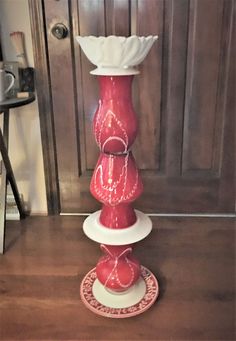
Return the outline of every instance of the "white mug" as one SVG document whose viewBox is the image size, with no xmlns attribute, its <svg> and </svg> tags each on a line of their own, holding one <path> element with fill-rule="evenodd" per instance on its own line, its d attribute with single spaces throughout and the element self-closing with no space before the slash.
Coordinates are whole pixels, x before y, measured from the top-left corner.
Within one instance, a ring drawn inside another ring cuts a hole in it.
<svg viewBox="0 0 236 341">
<path fill-rule="evenodd" d="M 14 83 L 14 76 L 12 74 L 4 72 L 6 71 L 1 69 L 0 70 L 0 102 L 4 101 L 6 97 L 7 92 L 13 87 Z M 8 87 L 6 89 L 6 83 L 7 79 L 10 79 L 10 83 Z"/>
</svg>

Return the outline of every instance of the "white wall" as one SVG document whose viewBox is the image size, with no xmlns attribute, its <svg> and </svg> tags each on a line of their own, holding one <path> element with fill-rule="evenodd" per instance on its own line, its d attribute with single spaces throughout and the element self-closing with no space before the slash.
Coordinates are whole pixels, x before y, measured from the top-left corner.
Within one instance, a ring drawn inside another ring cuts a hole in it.
<svg viewBox="0 0 236 341">
<path fill-rule="evenodd" d="M 45 182 L 43 166 L 42 147 L 40 133 L 40 127 L 37 101 L 19 108 L 11 109 L 10 114 L 10 138 L 9 153 L 18 186 L 19 192 L 23 194 L 24 200 L 28 205 L 33 214 L 47 214 Z M 30 20 L 29 15 L 28 0 L 0 0 L 0 14 L 1 36 L 2 45 L 4 60 L 11 61 L 17 61 L 15 50 L 10 40 L 9 32 L 20 31 L 24 32 L 25 36 L 26 49 L 30 67 L 34 65 L 33 56 L 31 31 L 30 30 Z"/>
</svg>

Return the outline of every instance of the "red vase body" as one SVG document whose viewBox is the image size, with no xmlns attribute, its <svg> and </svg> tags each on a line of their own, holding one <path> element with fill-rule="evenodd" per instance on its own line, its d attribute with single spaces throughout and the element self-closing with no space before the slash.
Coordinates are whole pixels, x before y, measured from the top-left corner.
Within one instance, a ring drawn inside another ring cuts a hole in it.
<svg viewBox="0 0 236 341">
<path fill-rule="evenodd" d="M 99 201 L 103 203 L 111 206 L 115 206 L 124 203 L 129 203 L 133 201 L 141 194 L 143 187 L 140 175 L 131 152 L 124 155 L 117 155 L 101 153 L 94 171 L 91 182 L 90 187 L 91 192 L 95 198 Z"/>
<path fill-rule="evenodd" d="M 91 192 L 96 199 L 103 203 L 102 211 L 100 217 L 100 222 L 105 226 L 109 228 L 125 228 L 133 225 L 136 221 L 136 216 L 134 210 L 130 204 L 142 194 L 143 187 L 142 182 L 132 154 L 129 150 L 137 134 L 137 121 L 135 113 L 133 109 L 131 94 L 131 88 L 133 76 L 99 76 L 100 90 L 100 96 L 99 105 L 94 117 L 93 125 L 96 141 L 101 151 L 91 182 L 90 188 Z"/>
<path fill-rule="evenodd" d="M 101 244 L 101 249 L 107 254 L 100 258 L 98 263 L 96 267 L 97 278 L 106 288 L 116 292 L 122 292 L 128 290 L 136 282 L 139 277 L 140 273 L 140 265 L 138 261 L 131 255 L 132 249 L 130 245 L 120 246 L 110 246 Z"/>
<path fill-rule="evenodd" d="M 94 117 L 93 126 L 96 141 L 101 151 L 108 153 L 126 153 L 134 141 L 137 134 L 137 119 L 133 107 L 131 97 L 131 87 L 133 76 L 99 76 L 100 90 L 100 96 L 99 105 Z"/>
</svg>

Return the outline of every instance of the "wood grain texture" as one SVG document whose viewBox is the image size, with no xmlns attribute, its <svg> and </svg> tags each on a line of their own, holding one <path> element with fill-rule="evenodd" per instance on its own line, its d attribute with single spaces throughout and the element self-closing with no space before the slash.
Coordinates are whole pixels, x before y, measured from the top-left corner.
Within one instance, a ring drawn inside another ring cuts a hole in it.
<svg viewBox="0 0 236 341">
<path fill-rule="evenodd" d="M 53 112 L 52 103 L 50 81 L 50 76 L 48 59 L 47 46 L 45 39 L 45 34 L 46 32 L 45 27 L 43 5 L 42 0 L 29 0 L 29 9 L 31 26 L 33 53 L 34 51 L 34 57 L 35 79 L 37 94 L 42 142 L 42 143 L 46 189 L 48 213 L 51 214 L 57 214 L 60 210 L 60 205 L 58 181 L 58 175 L 56 150 L 54 132 Z"/>
<path fill-rule="evenodd" d="M 95 315 L 84 307 L 80 299 L 79 288 L 82 278 L 95 264 L 100 255 L 99 246 L 85 237 L 81 228 L 83 219 L 79 217 L 34 217 L 24 221 L 7 223 L 6 254 L 0 258 L 0 337 L 1 341 L 14 340 L 100 340 L 104 341 L 119 340 L 177 340 L 235 340 L 235 308 L 234 304 L 235 294 L 235 220 L 228 218 L 153 218 L 154 229 L 149 237 L 135 246 L 135 254 L 158 278 L 160 286 L 160 297 L 152 308 L 140 316 L 123 320 L 112 320 Z"/>
<path fill-rule="evenodd" d="M 131 20 L 134 20 L 135 24 L 131 23 L 131 27 L 133 27 L 132 33 L 139 36 L 158 35 L 158 40 L 154 45 L 142 64 L 139 66 L 140 74 L 134 79 L 133 96 L 134 107 L 138 117 L 139 125 L 138 135 L 133 148 L 134 154 L 138 164 L 139 168 L 143 170 L 143 176 L 145 176 L 145 171 L 151 171 L 155 174 L 161 171 L 161 149 L 162 145 L 161 136 L 161 101 L 162 79 L 163 44 L 163 24 L 164 16 L 163 1 L 150 0 L 148 4 L 143 0 L 139 0 L 136 7 L 132 9 Z M 144 18 L 150 18 L 145 21 Z"/>
<path fill-rule="evenodd" d="M 99 152 L 93 135 L 92 126 L 93 115 L 97 108 L 97 99 L 99 96 L 99 90 L 96 78 L 89 73 L 96 67 L 90 63 L 82 51 L 80 51 L 80 61 L 80 65 L 76 64 L 79 68 L 78 73 L 81 73 L 81 78 L 82 96 L 78 97 L 80 111 L 77 114 L 83 118 L 84 125 L 80 127 L 83 129 L 83 135 L 85 147 L 85 154 L 83 155 L 85 166 L 83 176 L 86 178 L 88 184 L 90 180 L 90 174 L 86 174 L 86 171 L 91 170 L 95 167 Z M 87 1 L 78 1 L 79 15 L 73 20 L 77 23 L 79 30 L 81 36 L 90 36 L 88 35 L 104 36 L 106 31 L 105 18 L 105 12 L 104 1 L 98 1 L 91 0 Z M 77 47 L 78 49 L 78 42 Z"/>
<path fill-rule="evenodd" d="M 51 91 L 52 93 L 54 120 L 55 138 L 57 154 L 58 176 L 58 180 L 60 184 L 60 197 L 62 204 L 69 187 L 72 187 L 74 178 L 78 176 L 79 156 L 77 145 L 77 128 L 74 87 L 74 80 L 70 34 L 65 39 L 59 40 L 53 36 L 51 31 L 53 26 L 57 23 L 62 23 L 67 27 L 69 27 L 69 7 L 67 1 L 60 1 L 56 3 L 57 9 L 55 13 L 54 8 L 54 4 L 50 1 L 44 1 L 44 8 L 47 14 L 45 20 L 48 44 L 48 50 L 50 70 Z M 74 150 L 73 158 L 71 158 L 71 150 Z M 64 143 L 64 141 L 68 141 L 68 143 Z"/>
<path fill-rule="evenodd" d="M 106 1 L 105 10 L 106 36 L 113 35 L 127 36 L 126 37 L 130 36 L 130 1 L 128 0 L 108 0 L 110 1 Z"/>
<path fill-rule="evenodd" d="M 183 172 L 190 172 L 210 174 L 217 176 L 220 170 L 220 159 L 223 131 L 223 120 L 226 114 L 222 104 L 225 100 L 226 93 L 224 89 L 228 75 L 227 64 L 229 50 L 224 45 L 224 41 L 225 37 L 229 37 L 229 25 L 226 24 L 230 19 L 231 12 L 225 1 L 210 0 L 202 1 L 191 0 L 190 3 L 189 28 L 187 69 L 186 80 L 185 121 L 184 128 L 183 153 Z"/>
</svg>

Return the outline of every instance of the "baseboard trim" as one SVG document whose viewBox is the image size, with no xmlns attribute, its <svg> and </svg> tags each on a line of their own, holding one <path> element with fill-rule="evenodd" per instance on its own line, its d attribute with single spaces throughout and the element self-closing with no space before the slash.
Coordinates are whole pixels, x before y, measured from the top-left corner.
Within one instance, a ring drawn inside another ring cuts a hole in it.
<svg viewBox="0 0 236 341">
<path fill-rule="evenodd" d="M 221 213 L 191 213 L 193 214 L 187 213 L 146 213 L 148 216 L 153 217 L 203 217 L 222 218 L 236 218 L 236 213 L 227 213 L 229 214 Z M 87 216 L 91 214 L 92 213 L 60 213 L 61 216 Z"/>
<path fill-rule="evenodd" d="M 35 215 L 35 217 L 40 216 L 45 217 L 43 216 L 48 216 L 48 213 L 46 212 L 32 212 L 34 213 L 30 212 L 27 212 L 27 215 L 30 216 L 34 217 Z"/>
</svg>

